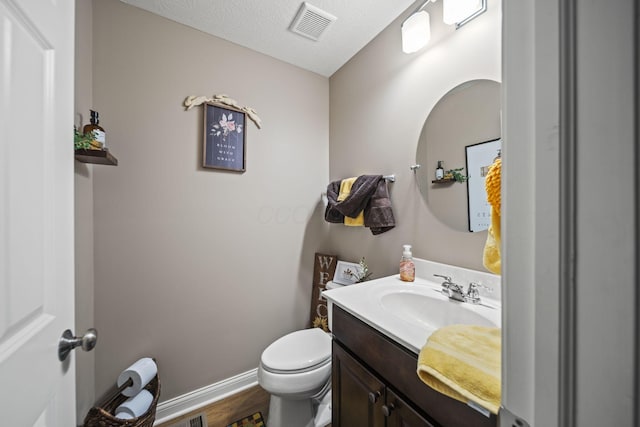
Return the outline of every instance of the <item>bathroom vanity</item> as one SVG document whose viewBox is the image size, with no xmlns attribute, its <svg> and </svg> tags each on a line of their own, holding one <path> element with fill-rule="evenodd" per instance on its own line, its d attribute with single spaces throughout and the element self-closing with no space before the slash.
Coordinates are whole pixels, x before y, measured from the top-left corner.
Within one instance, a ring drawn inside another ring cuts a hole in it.
<svg viewBox="0 0 640 427">
<path fill-rule="evenodd" d="M 333 306 L 333 327 L 332 386 L 333 400 L 332 427 L 349 427 L 361 425 L 387 427 L 493 427 L 497 425 L 497 419 L 494 414 L 489 418 L 467 405 L 436 392 L 422 382 L 416 374 L 417 354 L 412 353 L 339 307 Z"/>
<path fill-rule="evenodd" d="M 430 388 L 419 379 L 416 373 L 418 353 L 428 337 L 435 329 L 448 323 L 467 323 L 500 326 L 500 310 L 495 301 L 486 301 L 482 306 L 461 308 L 440 295 L 437 283 L 416 279 L 416 284 L 401 283 L 396 275 L 361 284 L 350 285 L 348 289 L 339 289 L 325 292 L 330 312 L 330 327 L 333 335 L 332 376 L 332 427 L 374 426 L 378 427 L 494 427 L 498 424 L 496 415 L 482 413 L 464 403 L 448 397 Z M 435 319 L 421 319 L 425 306 Z M 483 283 L 496 279 L 488 274 Z M 434 271 L 443 272 L 442 267 Z M 455 277 L 454 273 L 443 271 Z"/>
</svg>

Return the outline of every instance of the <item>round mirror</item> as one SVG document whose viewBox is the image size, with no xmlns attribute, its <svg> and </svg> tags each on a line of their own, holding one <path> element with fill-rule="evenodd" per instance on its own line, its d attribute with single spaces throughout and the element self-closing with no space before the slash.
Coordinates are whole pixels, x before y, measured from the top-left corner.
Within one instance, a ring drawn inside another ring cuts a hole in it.
<svg viewBox="0 0 640 427">
<path fill-rule="evenodd" d="M 484 176 L 488 167 L 500 153 L 500 83 L 490 80 L 472 80 L 461 84 L 446 93 L 436 104 L 425 121 L 417 147 L 416 163 L 422 166 L 416 172 L 419 189 L 428 206 L 437 218 L 452 228 L 459 231 L 485 231 L 490 221 L 488 205 L 484 188 Z M 443 171 L 436 171 L 440 162 Z"/>
</svg>

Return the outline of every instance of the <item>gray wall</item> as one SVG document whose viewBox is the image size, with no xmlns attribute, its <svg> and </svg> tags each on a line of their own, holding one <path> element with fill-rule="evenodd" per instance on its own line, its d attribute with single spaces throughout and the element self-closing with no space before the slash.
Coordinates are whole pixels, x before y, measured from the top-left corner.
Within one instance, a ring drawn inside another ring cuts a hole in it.
<svg viewBox="0 0 640 427">
<path fill-rule="evenodd" d="M 457 31 L 444 29 L 438 22 L 441 18 L 441 1 L 430 5 L 432 40 L 426 48 L 412 55 L 406 55 L 401 50 L 400 24 L 407 14 L 401 16 L 330 78 L 330 179 L 335 180 L 367 173 L 397 174 L 397 181 L 390 186 L 397 227 L 382 235 L 372 236 L 369 230 L 332 224 L 330 231 L 331 245 L 343 260 L 357 261 L 364 256 L 375 277 L 397 273 L 402 244 L 413 244 L 414 256 L 483 271 L 482 252 L 487 232 L 473 233 L 455 231 L 436 219 L 421 197 L 414 176 L 408 166 L 415 164 L 417 145 L 424 122 L 436 102 L 451 89 L 463 82 L 474 79 L 501 80 L 501 3 L 490 0 L 488 11 Z M 435 171 L 435 163 L 423 166 Z"/>
<path fill-rule="evenodd" d="M 75 333 L 80 334 L 94 326 L 94 263 L 93 216 L 93 166 L 75 161 L 75 300 L 76 308 Z M 83 125 L 88 121 L 89 111 L 92 105 L 92 0 L 77 0 L 76 5 L 75 89 L 75 125 L 81 130 Z M 73 356 L 76 360 L 76 401 L 78 422 L 82 421 L 87 412 L 94 403 L 95 383 L 94 377 L 95 363 L 95 353 L 76 351 Z"/>
<path fill-rule="evenodd" d="M 96 166 L 93 170 L 93 223 L 95 230 L 95 324 L 100 332 L 100 343 L 96 350 L 96 396 L 102 395 L 114 382 L 119 372 L 141 356 L 156 356 L 162 373 L 163 401 L 256 367 L 262 349 L 280 335 L 305 325 L 309 311 L 313 252 L 331 252 L 353 261 L 365 256 L 376 277 L 396 273 L 401 244 L 413 243 L 415 256 L 481 270 L 485 234 L 453 231 L 434 217 L 422 199 L 409 166 L 415 162 L 417 144 L 425 118 L 441 96 L 463 81 L 482 78 L 500 81 L 500 2 L 489 1 L 489 11 L 461 30 L 435 34 L 428 49 L 409 56 L 400 50 L 400 17 L 330 79 L 325 78 L 113 0 L 93 4 L 93 63 L 92 106 L 100 112 L 101 123 L 107 131 L 107 144 L 120 161 L 118 167 Z M 261 131 L 248 124 L 247 172 L 241 174 L 201 169 L 202 110 L 185 111 L 180 105 L 187 95 L 210 95 L 223 92 L 258 111 L 265 125 Z M 320 194 L 331 180 L 366 173 L 395 173 L 399 179 L 390 187 L 398 226 L 384 235 L 373 237 L 368 230 L 324 224 Z M 436 19 L 438 2 L 432 15 Z"/>
<path fill-rule="evenodd" d="M 320 194 L 328 182 L 329 86 L 328 79 L 113 0 L 101 0 L 93 5 L 93 104 L 107 133 L 107 144 L 119 161 L 118 167 L 94 167 L 95 285 L 95 323 L 100 332 L 100 343 L 96 350 L 96 388 L 98 396 L 113 385 L 119 372 L 141 356 L 153 356 L 159 361 L 163 401 L 257 367 L 261 351 L 277 337 L 305 326 L 309 316 L 314 252 L 327 250 Z M 187 95 L 208 95 L 224 93 L 257 110 L 263 122 L 263 130 L 247 124 L 247 171 L 243 174 L 201 169 L 202 108 L 185 111 L 181 104 Z"/>
</svg>

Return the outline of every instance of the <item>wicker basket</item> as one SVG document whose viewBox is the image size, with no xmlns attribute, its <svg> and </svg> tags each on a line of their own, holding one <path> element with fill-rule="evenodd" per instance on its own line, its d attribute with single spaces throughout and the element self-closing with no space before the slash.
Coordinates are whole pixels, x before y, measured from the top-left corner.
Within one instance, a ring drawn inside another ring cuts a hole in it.
<svg viewBox="0 0 640 427">
<path fill-rule="evenodd" d="M 84 421 L 84 427 L 152 427 L 155 420 L 157 403 L 160 395 L 160 384 L 157 374 L 145 388 L 153 395 L 153 400 L 147 412 L 143 415 L 139 417 L 131 419 L 122 419 L 116 418 L 113 414 L 116 408 L 128 398 L 119 393 L 100 407 L 94 407 L 90 409 Z"/>
</svg>

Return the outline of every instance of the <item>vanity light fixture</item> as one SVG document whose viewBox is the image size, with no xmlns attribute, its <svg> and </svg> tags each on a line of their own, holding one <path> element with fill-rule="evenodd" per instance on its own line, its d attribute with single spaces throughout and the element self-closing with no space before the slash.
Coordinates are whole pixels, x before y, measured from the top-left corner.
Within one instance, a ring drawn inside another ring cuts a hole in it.
<svg viewBox="0 0 640 427">
<path fill-rule="evenodd" d="M 487 0 L 443 0 L 443 20 L 445 24 L 451 25 L 455 24 L 456 30 L 487 10 Z"/>
<path fill-rule="evenodd" d="M 422 9 L 430 2 L 436 0 L 426 0 L 406 19 L 401 23 L 402 43 L 402 49 L 404 53 L 413 53 L 419 50 L 427 44 L 430 38 L 430 17 L 429 13 Z"/>
<path fill-rule="evenodd" d="M 402 49 L 405 54 L 413 53 L 423 48 L 430 40 L 430 14 L 424 10 L 428 3 L 437 1 L 435 0 L 425 0 L 421 4 L 411 15 L 403 21 L 401 25 L 402 43 Z M 449 25 L 455 25 L 456 30 L 487 10 L 487 0 L 443 0 L 443 22 Z"/>
</svg>

